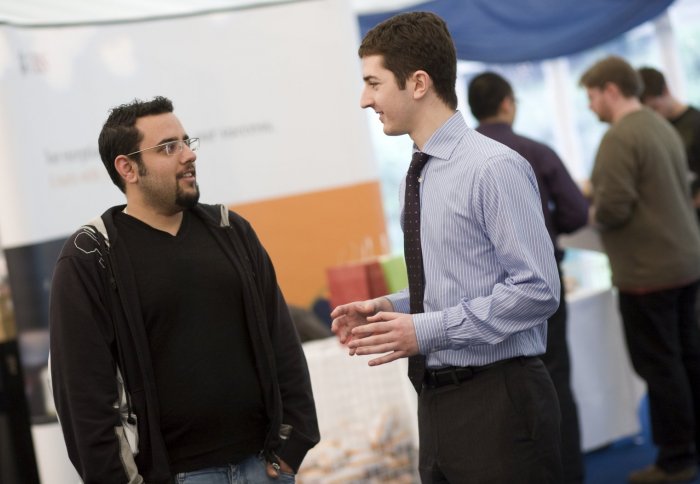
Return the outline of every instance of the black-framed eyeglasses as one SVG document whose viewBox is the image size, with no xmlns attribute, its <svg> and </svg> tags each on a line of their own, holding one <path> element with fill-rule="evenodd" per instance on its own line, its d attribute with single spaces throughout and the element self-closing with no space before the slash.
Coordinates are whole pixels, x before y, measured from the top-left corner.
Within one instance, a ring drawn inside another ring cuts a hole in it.
<svg viewBox="0 0 700 484">
<path fill-rule="evenodd" d="M 149 150 L 161 148 L 164 153 L 168 156 L 171 156 L 182 152 L 186 144 L 192 152 L 197 151 L 199 147 L 199 138 L 194 137 L 182 140 L 174 140 L 127 154 L 126 156 L 131 156 Z"/>
</svg>

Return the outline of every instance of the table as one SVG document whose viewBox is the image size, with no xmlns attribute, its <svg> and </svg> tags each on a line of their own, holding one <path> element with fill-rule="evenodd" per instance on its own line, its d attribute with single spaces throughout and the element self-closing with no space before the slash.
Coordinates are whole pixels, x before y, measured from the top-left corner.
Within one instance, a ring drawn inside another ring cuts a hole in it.
<svg viewBox="0 0 700 484">
<path fill-rule="evenodd" d="M 624 340 L 622 325 L 617 309 L 616 291 L 610 288 L 580 295 L 573 294 L 569 302 L 568 337 L 572 367 L 572 389 L 578 405 L 581 432 L 582 450 L 588 451 L 601 447 L 620 438 L 637 434 L 641 429 L 638 413 L 639 404 L 646 391 L 644 382 L 633 372 Z"/>
<path fill-rule="evenodd" d="M 575 281 L 576 287 L 567 294 L 568 304 L 568 339 L 572 368 L 572 388 L 578 406 L 581 429 L 582 450 L 587 451 L 603 446 L 620 438 L 634 435 L 640 432 L 641 426 L 638 415 L 639 404 L 646 392 L 646 385 L 633 371 L 629 357 L 617 305 L 617 293 L 610 283 L 610 272 L 606 255 L 597 252 L 569 249 L 563 267 L 566 281 Z"/>
</svg>

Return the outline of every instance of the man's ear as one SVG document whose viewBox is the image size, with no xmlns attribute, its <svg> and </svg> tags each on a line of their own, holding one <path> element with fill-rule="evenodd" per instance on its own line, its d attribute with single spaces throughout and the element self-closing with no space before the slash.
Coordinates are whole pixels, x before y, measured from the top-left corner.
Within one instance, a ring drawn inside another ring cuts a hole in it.
<svg viewBox="0 0 700 484">
<path fill-rule="evenodd" d="M 606 82 L 603 87 L 602 92 L 617 97 L 621 95 L 620 87 L 619 89 L 618 85 L 612 82 Z"/>
<path fill-rule="evenodd" d="M 432 80 L 426 71 L 422 70 L 418 70 L 413 73 L 410 78 L 412 82 L 413 86 L 413 95 L 414 99 L 419 99 L 425 96 L 431 87 L 432 85 Z"/>
<path fill-rule="evenodd" d="M 117 171 L 122 178 L 126 184 L 135 183 L 138 179 L 138 170 L 135 161 L 129 158 L 125 155 L 120 155 L 115 158 L 114 164 Z"/>
<path fill-rule="evenodd" d="M 515 99 L 511 96 L 505 96 L 499 105 L 499 114 L 506 114 L 510 115 L 515 109 Z"/>
</svg>

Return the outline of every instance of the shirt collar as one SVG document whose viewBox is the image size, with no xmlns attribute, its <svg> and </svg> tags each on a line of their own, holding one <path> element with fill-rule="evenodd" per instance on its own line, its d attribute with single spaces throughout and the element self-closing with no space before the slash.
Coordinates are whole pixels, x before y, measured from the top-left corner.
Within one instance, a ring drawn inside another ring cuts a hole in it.
<svg viewBox="0 0 700 484">
<path fill-rule="evenodd" d="M 424 146 L 423 152 L 433 157 L 444 159 L 449 159 L 465 133 L 469 129 L 461 113 L 457 110 L 444 124 L 433 133 Z M 413 152 L 418 151 L 417 147 L 414 143 Z"/>
<path fill-rule="evenodd" d="M 499 122 L 497 123 L 488 123 L 480 124 L 476 129 L 476 131 L 483 134 L 486 133 L 513 133 L 512 126 L 506 123 Z"/>
</svg>

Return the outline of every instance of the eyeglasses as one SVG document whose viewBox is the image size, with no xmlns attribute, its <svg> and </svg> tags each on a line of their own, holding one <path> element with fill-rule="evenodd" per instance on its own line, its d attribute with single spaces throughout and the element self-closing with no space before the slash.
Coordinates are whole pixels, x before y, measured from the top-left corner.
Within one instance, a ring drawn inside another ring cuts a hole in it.
<svg viewBox="0 0 700 484">
<path fill-rule="evenodd" d="M 174 140 L 127 154 L 126 156 L 131 156 L 146 151 L 160 148 L 168 157 L 182 152 L 186 144 L 192 152 L 197 151 L 199 147 L 199 138 L 189 138 L 182 140 Z"/>
</svg>

